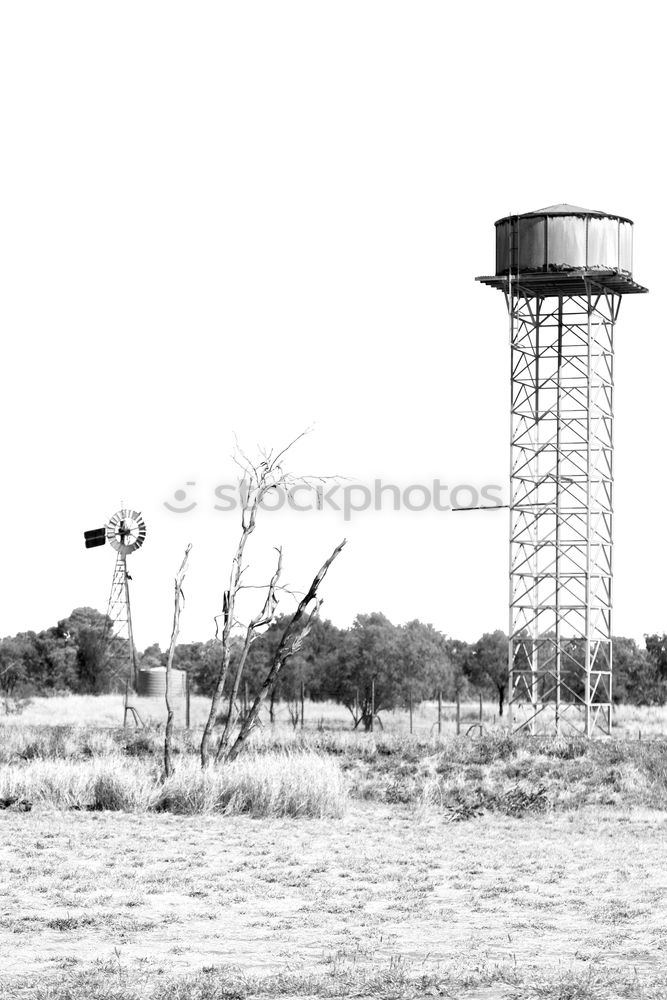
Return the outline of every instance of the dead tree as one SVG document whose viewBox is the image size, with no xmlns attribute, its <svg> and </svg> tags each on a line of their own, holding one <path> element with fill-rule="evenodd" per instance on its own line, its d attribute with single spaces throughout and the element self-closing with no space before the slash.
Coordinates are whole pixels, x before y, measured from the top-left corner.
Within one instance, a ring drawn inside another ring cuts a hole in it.
<svg viewBox="0 0 667 1000">
<path fill-rule="evenodd" d="M 308 591 L 300 601 L 297 608 L 283 633 L 280 643 L 259 691 L 248 714 L 244 720 L 234 743 L 226 754 L 225 759 L 232 761 L 237 757 L 257 722 L 262 702 L 274 687 L 279 673 L 288 658 L 299 651 L 315 620 L 318 616 L 322 601 L 317 598 L 318 589 L 330 566 L 347 542 L 343 540 L 334 550 L 317 573 Z"/>
<path fill-rule="evenodd" d="M 282 464 L 285 454 L 304 434 L 300 435 L 278 453 L 263 453 L 261 462 L 253 462 L 239 450 L 236 460 L 243 473 L 245 489 L 241 507 L 241 531 L 232 562 L 228 589 L 224 590 L 222 612 L 216 619 L 216 637 L 220 643 L 220 664 L 200 747 L 201 765 L 206 768 L 214 755 L 215 760 L 231 759 L 237 755 L 257 721 L 260 705 L 266 695 L 270 695 L 282 664 L 296 648 L 289 650 L 284 644 L 285 634 L 279 648 L 280 657 L 277 667 L 275 658 L 253 706 L 241 722 L 241 730 L 230 748 L 233 731 L 238 720 L 237 697 L 243 671 L 251 644 L 260 632 L 275 621 L 279 593 L 294 593 L 280 582 L 282 567 L 282 550 L 277 549 L 277 565 L 271 580 L 262 586 L 244 583 L 246 545 L 255 528 L 259 509 L 264 498 L 275 489 L 287 489 L 304 481 L 288 474 Z M 251 589 L 266 590 L 262 609 L 244 625 L 237 616 L 237 605 L 242 591 Z M 290 641 L 299 639 L 289 629 L 302 627 L 301 643 L 319 607 L 319 602 L 310 610 L 308 621 L 302 625 L 305 609 L 301 600 L 286 632 L 290 632 Z M 212 744 L 213 734 L 227 682 L 231 681 L 227 699 L 227 712 L 223 730 L 214 754 Z M 342 542 L 319 572 L 309 592 L 308 605 L 313 603 L 320 582 L 328 567 L 342 547 Z M 230 677 L 232 635 L 240 630 L 243 636 L 240 652 Z"/>
<path fill-rule="evenodd" d="M 165 729 L 164 760 L 164 768 L 165 778 L 169 778 L 173 772 L 172 746 L 173 724 L 174 713 L 170 698 L 170 685 L 172 665 L 180 626 L 180 615 L 184 598 L 182 586 L 187 569 L 188 558 L 191 548 L 190 543 L 186 549 L 182 563 L 174 581 L 175 592 L 174 597 L 174 615 L 171 639 L 166 663 L 165 682 L 165 700 L 167 711 L 167 717 Z"/>
</svg>

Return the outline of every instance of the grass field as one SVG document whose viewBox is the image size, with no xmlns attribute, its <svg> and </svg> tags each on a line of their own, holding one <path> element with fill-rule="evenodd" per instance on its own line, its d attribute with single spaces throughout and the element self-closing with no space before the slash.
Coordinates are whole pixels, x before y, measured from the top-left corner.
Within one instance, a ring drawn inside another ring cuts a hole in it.
<svg viewBox="0 0 667 1000">
<path fill-rule="evenodd" d="M 394 1000 L 425 996 L 559 1000 L 599 1000 L 620 997 L 654 999 L 667 997 L 667 875 L 664 863 L 667 827 L 667 743 L 646 736 L 662 733 L 663 712 L 629 711 L 623 719 L 629 737 L 642 728 L 642 740 L 512 740 L 494 729 L 484 737 L 433 740 L 426 723 L 410 738 L 398 713 L 381 734 L 361 734 L 337 730 L 333 706 L 306 706 L 306 730 L 293 732 L 285 719 L 259 733 L 251 753 L 225 771 L 202 776 L 196 764 L 197 733 L 177 732 L 177 772 L 169 787 L 160 778 L 161 732 L 118 728 L 118 700 L 51 699 L 0 722 L 0 796 L 30 799 L 33 810 L 21 813 L 18 803 L 0 812 L 0 996 L 9 1000 L 245 1000 L 256 998 L 373 997 Z"/>
</svg>

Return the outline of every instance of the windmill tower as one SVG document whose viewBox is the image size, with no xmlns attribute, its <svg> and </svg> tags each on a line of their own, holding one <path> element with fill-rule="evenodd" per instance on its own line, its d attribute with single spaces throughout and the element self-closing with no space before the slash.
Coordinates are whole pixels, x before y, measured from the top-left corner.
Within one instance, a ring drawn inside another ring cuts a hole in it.
<svg viewBox="0 0 667 1000">
<path fill-rule="evenodd" d="M 112 516 L 104 527 L 84 532 L 85 546 L 89 548 L 105 545 L 106 540 L 116 550 L 117 556 L 113 576 L 102 643 L 106 651 L 116 646 L 127 647 L 129 664 L 118 663 L 116 669 L 119 678 L 128 676 L 133 689 L 137 684 L 137 671 L 136 654 L 133 638 L 129 583 L 131 578 L 127 570 L 127 557 L 141 547 L 146 537 L 146 527 L 140 512 L 128 509 L 121 509 Z"/>
<path fill-rule="evenodd" d="M 496 275 L 476 279 L 504 293 L 510 318 L 511 376 L 509 731 L 594 734 L 611 732 L 612 630 L 612 583 L 614 331 L 622 296 L 647 292 L 632 277 L 633 222 L 616 215 L 563 204 L 496 221 Z"/>
</svg>

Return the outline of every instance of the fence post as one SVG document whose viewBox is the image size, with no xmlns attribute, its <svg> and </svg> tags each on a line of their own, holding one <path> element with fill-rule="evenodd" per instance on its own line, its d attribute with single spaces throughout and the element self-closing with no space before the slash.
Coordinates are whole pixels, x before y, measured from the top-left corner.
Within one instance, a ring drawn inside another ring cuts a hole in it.
<svg viewBox="0 0 667 1000">
<path fill-rule="evenodd" d="M 438 739 L 441 740 L 442 728 L 442 692 L 440 688 L 438 691 Z"/>
<path fill-rule="evenodd" d="M 457 689 L 456 696 L 456 736 L 460 735 L 460 693 Z"/>
<path fill-rule="evenodd" d="M 479 696 L 479 721 L 482 722 L 483 720 L 483 700 L 482 693 L 480 693 Z"/>
<path fill-rule="evenodd" d="M 186 674 L 186 729 L 189 730 L 190 728 L 190 676 L 189 671 Z"/>
</svg>

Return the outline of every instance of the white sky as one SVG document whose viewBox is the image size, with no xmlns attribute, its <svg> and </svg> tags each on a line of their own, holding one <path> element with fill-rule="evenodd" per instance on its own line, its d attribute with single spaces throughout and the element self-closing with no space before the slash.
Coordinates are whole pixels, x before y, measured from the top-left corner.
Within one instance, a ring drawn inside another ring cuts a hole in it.
<svg viewBox="0 0 667 1000">
<path fill-rule="evenodd" d="M 664 430 L 665 336 L 664 34 L 649 3 L 566 4 L 404 2 L 86 3 L 5 3 L 0 11 L 0 240 L 2 355 L 3 555 L 0 634 L 48 627 L 80 604 L 106 608 L 115 554 L 108 548 L 85 551 L 81 532 L 101 525 L 123 502 L 144 511 L 147 543 L 130 561 L 136 639 L 167 645 L 171 627 L 173 578 L 188 540 L 193 544 L 181 639 L 209 639 L 238 531 L 235 516 L 212 510 L 214 486 L 234 480 L 233 432 L 247 449 L 283 444 L 309 424 L 316 430 L 293 451 L 292 470 L 398 483 L 508 483 L 508 326 L 503 297 L 473 280 L 494 269 L 494 220 L 562 201 L 626 215 L 635 221 L 635 277 L 652 292 L 624 301 L 617 333 L 615 580 L 615 633 L 632 635 L 667 629 Z M 461 639 L 507 625 L 507 513 L 360 513 L 347 524 L 334 512 L 265 516 L 249 550 L 256 580 L 264 579 L 273 544 L 284 545 L 286 579 L 304 586 L 341 536 L 350 540 L 323 587 L 324 615 L 345 626 L 357 613 L 381 610 L 397 623 L 418 617 Z M 187 482 L 199 506 L 190 514 L 170 514 L 162 504 Z"/>
</svg>

